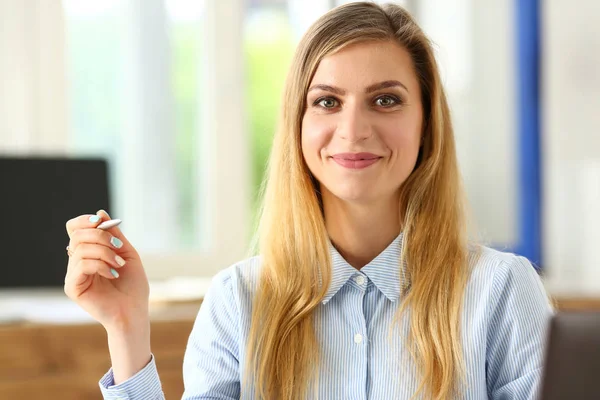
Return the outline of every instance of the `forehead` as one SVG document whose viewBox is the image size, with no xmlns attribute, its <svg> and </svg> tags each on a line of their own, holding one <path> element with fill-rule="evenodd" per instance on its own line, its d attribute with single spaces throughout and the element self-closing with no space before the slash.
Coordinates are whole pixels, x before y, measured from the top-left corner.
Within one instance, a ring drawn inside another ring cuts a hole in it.
<svg viewBox="0 0 600 400">
<path fill-rule="evenodd" d="M 372 41 L 353 44 L 346 47 L 337 52 L 323 58 L 319 64 L 311 84 L 326 84 L 338 86 L 344 89 L 351 90 L 355 89 L 360 90 L 374 83 L 389 80 L 399 80 L 412 92 L 418 88 L 418 84 L 414 70 L 412 61 L 408 51 L 393 41 Z"/>
</svg>

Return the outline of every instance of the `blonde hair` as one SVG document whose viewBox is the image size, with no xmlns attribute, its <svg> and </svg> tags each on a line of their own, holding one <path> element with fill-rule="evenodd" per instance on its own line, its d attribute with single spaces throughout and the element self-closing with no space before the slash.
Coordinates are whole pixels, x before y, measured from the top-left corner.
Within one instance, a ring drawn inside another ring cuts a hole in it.
<svg viewBox="0 0 600 400">
<path fill-rule="evenodd" d="M 401 187 L 401 211 L 404 236 L 402 258 L 406 263 L 407 286 L 398 315 L 410 309 L 408 346 L 420 372 L 421 383 L 416 393 L 435 400 L 456 397 L 464 371 L 460 326 L 462 301 L 468 276 L 466 226 L 464 219 L 462 192 L 449 109 L 441 83 L 431 43 L 410 15 L 401 7 L 391 4 L 381 6 L 367 2 L 346 4 L 331 10 L 312 25 L 299 44 L 284 89 L 282 111 L 270 158 L 258 235 L 262 265 L 258 291 L 254 298 L 244 385 L 251 383 L 257 398 L 283 400 L 305 398 L 308 393 L 308 382 L 318 380 L 319 348 L 315 334 L 314 313 L 325 295 L 331 280 L 331 260 L 318 186 L 304 161 L 301 149 L 301 128 L 307 91 L 320 60 L 354 42 L 394 40 L 409 52 L 420 87 L 423 109 L 423 144 L 414 170 Z"/>
</svg>

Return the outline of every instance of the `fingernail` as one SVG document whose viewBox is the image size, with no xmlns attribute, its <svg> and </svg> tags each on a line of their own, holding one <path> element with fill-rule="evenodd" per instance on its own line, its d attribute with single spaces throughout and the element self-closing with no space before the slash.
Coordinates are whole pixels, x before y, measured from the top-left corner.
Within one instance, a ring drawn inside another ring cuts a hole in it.
<svg viewBox="0 0 600 400">
<path fill-rule="evenodd" d="M 119 276 L 119 273 L 113 268 L 111 268 L 110 271 L 112 275 L 116 278 L 120 277 Z"/>
<path fill-rule="evenodd" d="M 90 215 L 89 221 L 93 223 L 96 223 L 100 221 L 102 219 L 97 215 L 92 215 L 91 217 Z"/>
<path fill-rule="evenodd" d="M 105 210 L 102 209 L 98 211 L 101 212 L 105 214 L 106 214 L 106 215 L 110 220 L 110 215 Z"/>
<path fill-rule="evenodd" d="M 115 258 L 116 261 L 121 267 L 125 265 L 126 262 L 125 261 L 123 258 L 117 255 Z"/>
<path fill-rule="evenodd" d="M 112 237 L 110 241 L 113 246 L 117 248 L 121 248 L 123 246 L 123 242 L 119 239 L 115 237 Z"/>
</svg>

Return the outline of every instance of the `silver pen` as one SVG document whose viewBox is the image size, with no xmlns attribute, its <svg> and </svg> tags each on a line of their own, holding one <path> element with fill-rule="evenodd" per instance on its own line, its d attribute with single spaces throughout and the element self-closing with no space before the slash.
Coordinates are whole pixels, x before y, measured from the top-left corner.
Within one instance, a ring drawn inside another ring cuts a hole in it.
<svg viewBox="0 0 600 400">
<path fill-rule="evenodd" d="M 113 219 L 104 222 L 97 226 L 97 229 L 105 230 L 118 226 L 120 223 L 121 225 L 122 220 L 118 219 Z"/>
</svg>

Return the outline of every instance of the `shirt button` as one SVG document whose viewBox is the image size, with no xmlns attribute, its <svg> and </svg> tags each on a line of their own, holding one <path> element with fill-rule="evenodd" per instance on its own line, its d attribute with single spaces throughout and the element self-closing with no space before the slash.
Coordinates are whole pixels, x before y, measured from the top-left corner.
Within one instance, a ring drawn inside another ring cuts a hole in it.
<svg viewBox="0 0 600 400">
<path fill-rule="evenodd" d="M 359 275 L 355 277 L 355 282 L 359 285 L 364 285 L 365 281 L 365 277 L 361 275 Z"/>
<path fill-rule="evenodd" d="M 354 339 L 355 343 L 359 344 L 363 341 L 363 337 L 362 335 L 357 333 L 356 335 L 355 333 Z"/>
</svg>

